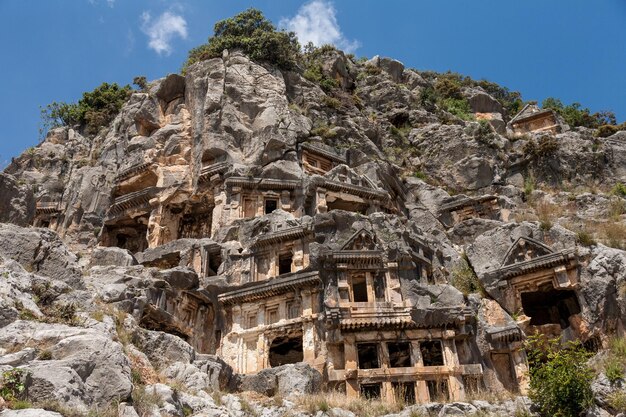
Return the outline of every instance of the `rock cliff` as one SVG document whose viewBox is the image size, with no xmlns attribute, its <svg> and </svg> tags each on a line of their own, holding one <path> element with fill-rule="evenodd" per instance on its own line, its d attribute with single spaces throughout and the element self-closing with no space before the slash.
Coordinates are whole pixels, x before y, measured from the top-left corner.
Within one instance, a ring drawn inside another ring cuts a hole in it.
<svg viewBox="0 0 626 417">
<path fill-rule="evenodd" d="M 520 137 L 502 104 L 479 86 L 462 90 L 475 120 L 465 120 L 423 101 L 432 81 L 392 59 L 378 57 L 359 63 L 337 50 L 327 50 L 319 57 L 324 76 L 336 82 L 331 91 L 304 77 L 301 70 L 285 71 L 255 62 L 236 50 L 188 67 L 185 75 L 171 74 L 132 94 L 112 123 L 91 137 L 72 127 L 53 129 L 41 144 L 16 158 L 0 177 L 0 310 L 0 370 L 5 379 L 17 375 L 28 399 L 57 409 L 85 413 L 114 408 L 120 416 L 284 415 L 293 408 L 293 415 L 362 415 L 355 411 L 306 408 L 298 396 L 314 395 L 323 388 L 343 392 L 349 398 L 377 397 L 389 403 L 388 415 L 471 415 L 479 412 L 507 415 L 529 410 L 527 364 L 522 341 L 535 332 L 583 343 L 592 352 L 602 352 L 614 337 L 623 336 L 626 313 L 626 201 L 611 189 L 626 181 L 626 139 L 623 131 L 606 138 L 595 138 L 590 129 L 562 126 L 548 131 L 537 128 Z M 493 404 L 469 398 L 492 398 L 518 394 L 517 400 Z M 59 415 L 6 410 L 0 416 Z M 616 411 L 599 399 L 596 416 Z"/>
</svg>

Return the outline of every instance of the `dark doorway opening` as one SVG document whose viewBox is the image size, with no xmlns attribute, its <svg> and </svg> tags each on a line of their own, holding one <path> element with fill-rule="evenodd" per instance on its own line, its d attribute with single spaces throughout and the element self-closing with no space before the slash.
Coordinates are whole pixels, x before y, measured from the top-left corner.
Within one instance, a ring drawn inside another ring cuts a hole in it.
<svg viewBox="0 0 626 417">
<path fill-rule="evenodd" d="M 562 329 L 569 327 L 569 317 L 576 314 L 580 313 L 580 306 L 574 290 L 556 290 L 550 286 L 548 290 L 544 289 L 536 292 L 529 292 L 521 294 L 522 307 L 525 315 L 531 318 L 530 325 L 559 324 Z"/>
<path fill-rule="evenodd" d="M 265 199 L 265 214 L 269 214 L 276 210 L 278 206 L 278 200 L 276 199 Z"/>
<path fill-rule="evenodd" d="M 217 275 L 218 270 L 222 263 L 221 256 L 219 253 L 207 253 L 208 259 L 208 268 L 206 272 L 206 276 L 213 276 Z"/>
<path fill-rule="evenodd" d="M 381 399 L 381 383 L 375 383 L 373 384 L 360 384 L 360 390 L 361 396 L 367 399 Z"/>
<path fill-rule="evenodd" d="M 416 403 L 415 388 L 415 382 L 393 382 L 392 385 L 394 393 L 395 398 L 397 403 L 403 402 L 407 405 L 411 405 Z"/>
<path fill-rule="evenodd" d="M 363 343 L 357 344 L 358 366 L 361 369 L 372 369 L 379 368 L 378 349 L 376 343 Z"/>
<path fill-rule="evenodd" d="M 420 349 L 423 361 L 423 366 L 443 366 L 444 364 L 442 346 L 440 341 L 435 340 L 433 341 L 424 341 L 420 342 Z"/>
<path fill-rule="evenodd" d="M 389 356 L 390 367 L 411 367 L 411 347 L 409 342 L 402 342 L 398 343 L 388 342 L 387 345 Z"/>
<path fill-rule="evenodd" d="M 358 276 L 352 277 L 351 284 L 352 284 L 353 302 L 368 302 L 368 294 L 366 280 L 365 276 Z"/>
<path fill-rule="evenodd" d="M 290 253 L 288 254 L 284 254 L 279 256 L 279 275 L 290 273 L 293 259 L 293 255 Z"/>
<path fill-rule="evenodd" d="M 450 398 L 449 394 L 448 381 L 446 380 L 427 380 L 427 385 L 431 402 L 447 402 Z"/>
<path fill-rule="evenodd" d="M 270 346 L 269 359 L 271 367 L 281 366 L 281 365 L 297 363 L 303 361 L 303 351 L 302 336 L 277 338 L 273 340 Z"/>
</svg>

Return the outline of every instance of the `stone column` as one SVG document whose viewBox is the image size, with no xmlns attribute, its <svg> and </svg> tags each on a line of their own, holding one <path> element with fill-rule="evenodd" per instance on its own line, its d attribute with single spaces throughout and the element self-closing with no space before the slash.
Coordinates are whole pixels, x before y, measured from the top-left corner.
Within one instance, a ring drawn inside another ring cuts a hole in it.
<svg viewBox="0 0 626 417">
<path fill-rule="evenodd" d="M 311 366 L 315 366 L 315 328 L 313 320 L 304 320 L 303 325 L 303 361 Z"/>
<path fill-rule="evenodd" d="M 327 190 L 323 188 L 317 188 L 316 191 L 316 202 L 315 200 L 316 208 L 316 213 L 326 213 L 328 210 L 326 200 L 326 192 Z"/>
<path fill-rule="evenodd" d="M 226 203 L 227 199 L 224 190 L 221 190 L 217 187 L 215 187 L 214 194 L 214 208 L 212 212 L 211 237 L 213 237 L 216 232 L 223 224 L 227 224 L 230 217 L 230 211 L 226 207 Z"/>
<path fill-rule="evenodd" d="M 243 212 L 242 214 L 243 206 L 242 195 L 240 187 L 232 187 L 230 191 L 230 209 L 229 207 L 230 212 L 228 217 L 231 221 L 243 217 Z"/>
<path fill-rule="evenodd" d="M 420 379 L 416 381 L 416 403 L 426 403 L 430 401 L 429 394 L 427 386 L 426 381 Z M 411 341 L 411 349 L 413 362 L 416 369 L 419 367 L 423 366 L 423 362 L 421 353 L 419 343 L 418 341 Z"/>
<path fill-rule="evenodd" d="M 529 387 L 528 366 L 525 351 L 519 347 L 511 352 L 511 358 L 517 380 L 518 386 L 519 391 L 521 395 L 527 395 Z"/>
<path fill-rule="evenodd" d="M 280 197 L 279 202 L 280 200 L 280 205 L 279 207 L 283 210 L 289 212 L 291 212 L 292 208 L 291 201 L 291 194 L 289 190 L 283 190 Z"/>
<path fill-rule="evenodd" d="M 445 339 L 442 341 L 445 363 L 446 367 L 451 371 L 458 369 L 459 363 L 454 339 Z M 465 396 L 463 380 L 462 375 L 454 373 L 449 376 L 448 383 L 450 398 L 453 401 L 462 401 Z"/>
<path fill-rule="evenodd" d="M 297 240 L 299 241 L 294 242 L 292 250 L 292 272 L 296 272 L 301 270 L 305 267 L 304 262 L 304 250 L 302 240 Z"/>
<path fill-rule="evenodd" d="M 374 277 L 372 272 L 366 272 L 366 282 L 368 297 L 368 301 L 371 303 L 375 302 L 376 299 L 374 287 Z"/>
<path fill-rule="evenodd" d="M 354 335 L 345 335 L 344 340 L 345 369 L 346 381 L 346 394 L 348 398 L 356 398 L 360 396 L 359 387 L 357 378 L 358 374 L 357 365 L 357 358 L 356 343 Z"/>
</svg>

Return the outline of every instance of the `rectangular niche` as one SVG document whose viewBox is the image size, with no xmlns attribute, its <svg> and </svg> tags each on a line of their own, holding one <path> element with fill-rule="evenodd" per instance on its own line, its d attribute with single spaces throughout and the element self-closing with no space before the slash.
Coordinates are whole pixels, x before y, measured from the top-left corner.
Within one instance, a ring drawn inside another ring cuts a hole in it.
<svg viewBox="0 0 626 417">
<path fill-rule="evenodd" d="M 444 364 L 442 345 L 440 341 L 436 340 L 430 341 L 420 341 L 420 351 L 422 356 L 423 362 L 423 366 L 443 366 Z"/>
<path fill-rule="evenodd" d="M 407 405 L 412 405 L 416 403 L 415 386 L 415 382 L 393 382 L 392 386 L 396 403 L 403 403 Z"/>
<path fill-rule="evenodd" d="M 381 383 L 371 383 L 369 384 L 360 384 L 360 393 L 363 398 L 370 400 L 381 399 Z"/>
<path fill-rule="evenodd" d="M 450 398 L 448 385 L 448 381 L 445 379 L 441 379 L 439 380 L 430 380 L 426 381 L 429 394 L 430 402 L 448 402 Z"/>
<path fill-rule="evenodd" d="M 303 349 L 302 334 L 286 337 L 278 337 L 271 342 L 269 354 L 269 358 L 270 366 L 273 367 L 301 362 L 303 361 Z"/>
<path fill-rule="evenodd" d="M 398 367 L 411 367 L 411 346 L 409 342 L 387 342 L 387 346 L 389 355 L 389 366 L 393 368 Z"/>
<path fill-rule="evenodd" d="M 361 369 L 371 369 L 380 368 L 378 353 L 378 347 L 376 343 L 357 343 L 358 367 Z"/>
<path fill-rule="evenodd" d="M 351 277 L 351 282 L 352 302 L 368 302 L 368 292 L 367 283 L 365 275 L 356 275 Z"/>
</svg>

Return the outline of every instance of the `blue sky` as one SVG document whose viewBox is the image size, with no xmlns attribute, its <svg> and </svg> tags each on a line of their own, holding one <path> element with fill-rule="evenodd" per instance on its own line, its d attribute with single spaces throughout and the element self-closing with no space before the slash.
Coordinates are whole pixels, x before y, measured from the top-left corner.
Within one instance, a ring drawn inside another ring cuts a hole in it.
<svg viewBox="0 0 626 417">
<path fill-rule="evenodd" d="M 540 100 L 549 96 L 559 97 L 565 104 L 577 101 L 594 111 L 613 110 L 620 121 L 626 120 L 626 0 L 530 0 L 522 1 L 482 0 L 376 1 L 372 0 L 256 1 L 232 0 L 48 0 L 42 1 L 0 0 L 0 16 L 4 17 L 0 30 L 0 79 L 3 83 L 0 111 L 2 123 L 0 130 L 0 167 L 27 148 L 38 143 L 39 107 L 53 101 L 77 101 L 83 91 L 91 90 L 102 82 L 130 83 L 134 76 L 141 75 L 154 79 L 179 70 L 188 50 L 206 41 L 216 21 L 233 15 L 249 7 L 258 7 L 274 23 L 297 31 L 301 38 L 320 43 L 332 43 L 351 50 L 358 56 L 384 55 L 399 59 L 408 67 L 441 71 L 452 70 L 477 78 L 485 78 L 521 92 L 526 100 Z"/>
</svg>

